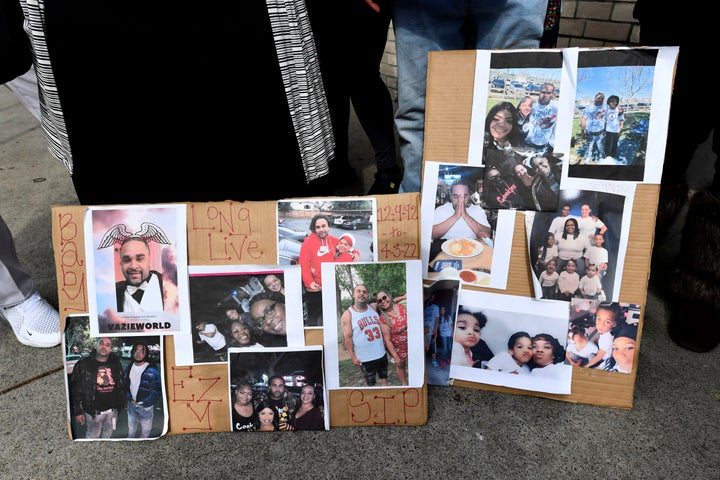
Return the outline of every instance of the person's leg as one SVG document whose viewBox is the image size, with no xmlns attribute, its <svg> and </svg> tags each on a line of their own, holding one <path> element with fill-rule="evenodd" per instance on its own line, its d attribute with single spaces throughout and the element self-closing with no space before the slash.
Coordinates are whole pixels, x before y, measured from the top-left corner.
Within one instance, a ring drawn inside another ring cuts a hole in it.
<svg viewBox="0 0 720 480">
<path fill-rule="evenodd" d="M 593 158 L 593 142 L 594 136 L 587 133 L 586 132 L 584 140 L 586 145 L 585 152 L 584 160 L 584 164 L 592 164 Z"/>
<path fill-rule="evenodd" d="M 86 413 L 83 415 L 85 416 L 86 438 L 91 439 L 95 439 L 99 438 L 103 427 L 103 421 L 99 415 L 93 417 Z"/>
<path fill-rule="evenodd" d="M 432 365 L 435 369 L 439 369 L 439 364 L 437 360 L 437 337 L 432 337 L 429 348 L 431 361 Z"/>
<path fill-rule="evenodd" d="M 23 302 L 32 294 L 35 289 L 35 282 L 29 274 L 23 267 L 18 259 L 12 234 L 2 217 L 0 215 L 0 307 L 8 307 L 17 305 Z"/>
<path fill-rule="evenodd" d="M 403 181 L 400 188 L 402 192 L 419 191 L 421 184 L 424 132 L 424 120 L 428 53 L 433 50 L 456 50 L 470 47 L 469 42 L 471 35 L 475 40 L 475 49 L 538 48 L 544 32 L 544 24 L 548 8 L 548 0 L 510 0 L 502 2 L 491 0 L 475 0 L 468 2 L 453 0 L 396 0 L 393 15 L 398 71 L 398 109 L 395 120 L 400 142 L 401 156 L 404 163 Z M 468 32 L 468 21 L 471 25 Z"/>
<path fill-rule="evenodd" d="M 565 268 L 567 264 L 567 260 L 561 259 L 562 258 L 557 258 L 556 261 L 556 271 L 559 273 L 561 273 Z"/>
<path fill-rule="evenodd" d="M 460 0 L 396 0 L 393 9 L 393 26 L 395 37 L 398 78 L 398 109 L 395 116 L 395 123 L 399 138 L 400 152 L 404 167 L 403 178 L 400 188 L 400 192 L 419 192 L 421 185 L 425 114 L 426 83 L 428 60 L 428 52 L 436 50 L 457 50 L 465 47 L 465 39 L 462 33 L 462 28 L 464 21 L 465 2 Z"/>
<path fill-rule="evenodd" d="M 688 188 L 686 176 L 694 154 L 699 145 L 705 141 L 718 122 L 714 115 L 704 122 L 693 122 L 692 127 L 688 129 L 688 119 L 692 118 L 696 109 L 694 92 L 698 76 L 702 76 L 706 63 L 706 55 L 703 48 L 707 43 L 706 36 L 698 32 L 687 33 L 682 29 L 667 28 L 666 17 L 650 9 L 650 1 L 642 4 L 643 10 L 636 9 L 634 13 L 640 22 L 640 44 L 645 45 L 680 45 L 675 71 L 668 123 L 665 152 L 655 228 L 655 238 L 661 238 L 667 233 L 688 198 Z"/>
<path fill-rule="evenodd" d="M 593 163 L 599 159 L 599 144 L 600 134 L 593 134 L 590 138 L 587 154 L 587 159 L 589 163 Z"/>
<path fill-rule="evenodd" d="M 407 377 L 407 361 L 402 361 L 401 363 L 396 365 L 396 372 L 401 382 L 401 385 L 406 386 L 409 384 Z"/>
<path fill-rule="evenodd" d="M 129 403 L 128 403 L 127 407 L 128 429 L 128 438 L 135 438 L 138 424 L 140 419 L 139 418 L 137 410 L 139 408 Z"/>
<path fill-rule="evenodd" d="M 605 152 L 607 156 L 615 156 L 611 154 L 613 153 L 611 141 L 613 140 L 613 134 L 609 132 L 606 132 L 605 137 Z"/>
<path fill-rule="evenodd" d="M 360 366 L 366 381 L 367 386 L 374 386 L 376 383 L 376 371 L 373 362 L 363 362 Z"/>
<path fill-rule="evenodd" d="M 307 8 L 317 51 L 324 88 L 329 108 L 335 141 L 335 157 L 330 166 L 334 182 L 339 185 L 345 185 L 356 181 L 357 175 L 349 162 L 348 152 L 349 146 L 349 133 L 350 102 L 348 85 L 345 73 L 352 52 L 345 50 L 347 33 L 343 30 L 351 20 L 347 18 L 347 3 L 334 0 L 306 0 Z"/>
<path fill-rule="evenodd" d="M 348 40 L 347 53 L 349 60 L 345 80 L 348 84 L 350 98 L 357 117 L 373 148 L 377 167 L 376 181 L 368 193 L 392 193 L 397 192 L 401 178 L 396 155 L 394 121 L 394 107 L 390 93 L 380 74 L 380 66 L 385 49 L 391 17 L 390 1 L 379 1 L 381 9 L 380 13 L 371 10 L 363 0 L 347 0 L 349 10 L 348 25 L 349 31 L 344 35 Z"/>
<path fill-rule="evenodd" d="M 604 141 L 604 135 L 600 134 L 595 134 L 592 138 L 592 149 L 590 150 L 591 154 L 591 159 L 590 157 L 591 162 L 596 162 L 604 158 L 603 156 L 604 148 L 602 148 Z"/>
<path fill-rule="evenodd" d="M 605 150 L 605 134 L 604 132 L 598 135 L 597 147 L 598 153 L 598 160 L 601 161 L 605 158 L 606 155 Z"/>
<path fill-rule="evenodd" d="M 620 133 L 613 133 L 613 140 L 611 146 L 611 152 L 610 154 L 613 158 L 618 159 L 618 149 L 620 137 Z"/>
<path fill-rule="evenodd" d="M 307 305 L 307 320 L 304 326 L 306 327 L 323 326 L 322 297 L 322 292 L 305 292 L 304 295 L 305 304 Z"/>
<path fill-rule="evenodd" d="M 387 386 L 388 384 L 387 377 L 388 379 L 388 360 L 387 355 L 382 355 L 384 356 L 375 361 L 377 366 L 377 373 L 379 381 L 382 386 Z"/>
<path fill-rule="evenodd" d="M 60 344 L 60 325 L 58 312 L 37 292 L 35 282 L 19 261 L 12 234 L 0 215 L 0 317 L 4 318 L 11 326 L 18 340 L 25 345 L 37 347 L 52 347 Z"/>
<path fill-rule="evenodd" d="M 680 249 L 674 263 L 665 294 L 670 312 L 668 331 L 670 338 L 677 344 L 689 350 L 703 352 L 715 349 L 720 342 L 720 309 L 717 302 L 720 297 L 720 270 L 715 252 L 720 248 L 720 176 L 717 171 L 720 135 L 716 135 L 715 124 L 711 136 L 712 154 L 708 159 L 714 157 L 714 173 L 712 182 L 707 189 L 696 192 L 690 199 L 682 231 Z"/>
<path fill-rule="evenodd" d="M 476 38 L 474 48 L 487 50 L 502 49 L 539 48 L 544 32 L 546 15 L 548 14 L 548 0 L 510 0 L 499 2 L 492 0 L 470 0 L 470 14 L 476 34 Z"/>
<path fill-rule="evenodd" d="M 138 413 L 140 426 L 141 426 L 141 433 L 140 438 L 148 438 L 150 435 L 152 427 L 154 412 L 154 406 L 148 407 L 142 407 Z"/>
<path fill-rule="evenodd" d="M 111 437 L 115 429 L 115 425 L 117 412 L 116 410 L 112 410 L 108 413 L 97 415 L 100 419 L 101 425 L 101 431 L 100 438 L 106 439 Z"/>
<path fill-rule="evenodd" d="M 579 277 L 581 278 L 585 275 L 586 271 L 586 267 L 582 257 L 577 259 L 575 259 L 576 265 L 577 263 L 577 268 L 576 272 L 577 272 Z"/>
<path fill-rule="evenodd" d="M 449 361 L 451 356 L 452 346 L 452 337 L 450 336 L 446 336 L 448 337 L 443 337 L 444 342 L 444 346 L 443 357 L 445 361 Z"/>
</svg>

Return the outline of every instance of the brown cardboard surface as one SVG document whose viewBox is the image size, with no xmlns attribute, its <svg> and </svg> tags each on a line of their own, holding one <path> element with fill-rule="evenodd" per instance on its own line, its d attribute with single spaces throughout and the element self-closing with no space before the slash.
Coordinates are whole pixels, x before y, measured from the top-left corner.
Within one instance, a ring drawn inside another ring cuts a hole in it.
<svg viewBox="0 0 720 480">
<path fill-rule="evenodd" d="M 227 202 L 191 203 L 187 205 L 188 263 L 193 265 L 277 264 L 276 202 Z M 174 343 L 172 337 L 166 337 L 164 342 L 166 387 L 168 399 L 169 434 L 230 431 L 228 370 L 225 364 L 175 366 Z M 330 426 L 418 425 L 427 423 L 427 385 L 417 388 L 340 390 L 330 392 Z M 62 329 L 68 314 L 88 313 L 88 300 L 83 229 L 84 206 L 54 206 L 53 211 L 53 242 Z M 418 193 L 377 196 L 378 256 L 380 261 L 394 261 L 420 258 L 419 223 L 420 197 Z M 306 345 L 323 345 L 322 330 L 305 330 Z"/>
<path fill-rule="evenodd" d="M 476 51 L 430 51 L 428 70 L 425 128 L 424 161 L 467 164 Z M 643 322 L 659 192 L 659 185 L 637 185 L 619 302 L 638 303 L 642 306 L 637 342 L 635 364 L 637 364 L 641 343 Z M 632 408 L 636 371 L 626 375 L 614 375 L 608 372 L 573 367 L 571 395 L 556 395 L 462 381 L 454 381 L 453 385 L 485 390 L 544 397 L 569 402 L 628 409 Z M 526 257 L 518 255 L 511 258 L 507 289 L 503 292 L 474 287 L 479 290 L 516 295 L 532 296 L 531 271 Z M 520 212 L 516 219 L 512 251 L 527 251 L 524 221 L 524 214 Z"/>
</svg>

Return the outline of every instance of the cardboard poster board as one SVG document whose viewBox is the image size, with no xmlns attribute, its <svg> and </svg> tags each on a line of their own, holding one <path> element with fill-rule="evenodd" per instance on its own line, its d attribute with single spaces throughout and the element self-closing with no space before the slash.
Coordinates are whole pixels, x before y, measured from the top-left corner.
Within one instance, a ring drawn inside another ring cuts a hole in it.
<svg viewBox="0 0 720 480">
<path fill-rule="evenodd" d="M 227 202 L 187 203 L 187 233 L 188 265 L 216 265 L 277 264 L 277 232 L 274 220 L 277 202 Z M 226 364 L 217 364 L 178 366 L 175 361 L 175 343 L 172 336 L 164 336 L 166 386 L 170 434 L 230 431 L 228 387 L 228 368 Z M 340 390 L 330 391 L 330 427 L 388 425 L 421 425 L 427 422 L 427 384 L 419 388 L 407 388 Z M 86 206 L 54 206 L 53 211 L 53 242 L 62 329 L 67 315 L 87 313 L 89 305 L 83 226 Z M 416 193 L 377 196 L 378 257 L 380 261 L 418 260 L 420 255 L 419 234 L 420 196 Z M 323 345 L 323 329 L 305 329 L 305 345 Z"/>
<path fill-rule="evenodd" d="M 446 51 L 442 52 L 431 52 L 429 58 L 425 129 L 424 161 L 462 164 L 468 163 L 474 90 L 476 51 Z M 659 188 L 659 184 L 638 184 L 636 190 L 621 290 L 619 296 L 619 302 L 640 302 L 644 305 L 646 300 Z M 537 396 L 575 403 L 583 403 L 609 407 L 628 409 L 632 407 L 636 371 L 626 375 L 613 375 L 608 372 L 574 367 L 572 371 L 572 392 L 568 395 L 559 395 L 458 380 L 452 381 L 453 385 L 505 393 Z M 500 293 L 529 297 L 534 295 L 532 275 L 527 256 L 513 255 L 510 260 L 506 289 Z M 517 212 L 512 247 L 512 251 L 527 252 L 524 212 Z M 497 293 L 497 291 L 470 285 L 470 289 Z M 637 339 L 640 346 L 642 333 L 639 329 Z"/>
</svg>

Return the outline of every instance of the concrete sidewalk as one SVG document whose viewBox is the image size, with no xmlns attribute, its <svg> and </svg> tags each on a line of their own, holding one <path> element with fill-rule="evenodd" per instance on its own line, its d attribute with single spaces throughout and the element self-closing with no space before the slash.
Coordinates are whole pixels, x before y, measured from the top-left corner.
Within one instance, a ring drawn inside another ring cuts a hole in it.
<svg viewBox="0 0 720 480">
<path fill-rule="evenodd" d="M 429 387 L 428 425 L 335 428 L 327 432 L 302 432 L 271 434 L 201 433 L 167 436 L 151 442 L 74 442 L 68 439 L 65 378 L 60 348 L 38 349 L 20 345 L 6 321 L 0 322 L 0 451 L 0 479 L 68 478 L 73 479 L 249 477 L 270 478 L 474 478 L 544 477 L 549 478 L 720 478 L 720 348 L 708 354 L 691 353 L 672 344 L 666 333 L 667 313 L 651 282 L 647 300 L 633 409 L 622 410 L 457 387 Z M 51 243 L 51 205 L 77 205 L 71 182 L 63 166 L 49 155 L 36 121 L 5 86 L 0 86 L 0 211 L 15 235 L 19 256 L 33 274 L 43 295 L 57 306 L 57 283 Z M 373 180 L 372 151 L 353 119 L 351 157 L 364 175 L 358 193 Z M 656 247 L 653 274 L 663 274 L 677 244 L 677 238 Z"/>
</svg>

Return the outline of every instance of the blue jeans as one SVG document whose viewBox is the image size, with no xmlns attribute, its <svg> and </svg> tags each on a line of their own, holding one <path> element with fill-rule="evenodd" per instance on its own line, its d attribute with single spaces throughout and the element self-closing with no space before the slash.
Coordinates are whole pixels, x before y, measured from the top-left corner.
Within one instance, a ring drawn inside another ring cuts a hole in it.
<svg viewBox="0 0 720 480">
<path fill-rule="evenodd" d="M 605 132 L 586 133 L 587 148 L 585 156 L 587 162 L 599 161 L 605 158 Z"/>
<path fill-rule="evenodd" d="M 453 336 L 441 336 L 442 351 L 441 356 L 444 360 L 449 360 L 451 356 L 452 350 Z"/>
<path fill-rule="evenodd" d="M 401 157 L 404 163 L 404 176 L 399 192 L 419 192 L 421 185 L 425 114 L 426 82 L 429 51 L 441 50 L 459 50 L 469 48 L 486 50 L 520 48 L 539 48 L 548 4 L 548 0 L 395 0 L 393 16 L 398 72 L 398 109 L 394 120 L 399 137 Z"/>
<path fill-rule="evenodd" d="M 132 405 L 132 403 L 128 402 L 128 438 L 136 438 L 136 433 L 138 424 L 140 425 L 141 431 L 139 438 L 149 438 L 152 426 L 154 413 L 154 406 L 145 407 L 144 405 Z"/>
</svg>

